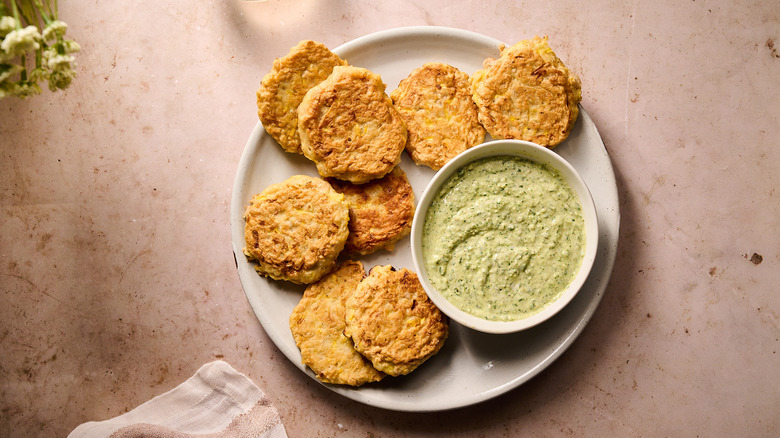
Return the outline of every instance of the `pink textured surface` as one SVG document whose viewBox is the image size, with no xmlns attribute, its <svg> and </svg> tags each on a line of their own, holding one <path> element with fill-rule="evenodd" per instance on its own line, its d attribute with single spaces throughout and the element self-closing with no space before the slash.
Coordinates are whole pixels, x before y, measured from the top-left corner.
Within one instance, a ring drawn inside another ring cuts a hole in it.
<svg viewBox="0 0 780 438">
<path fill-rule="evenodd" d="M 79 76 L 67 91 L 24 100 L 0 99 L 0 383 L 0 436 L 64 436 L 79 423 L 116 416 L 186 380 L 204 363 L 221 358 L 254 380 L 277 406 L 290 436 L 515 436 L 519 433 L 548 436 L 775 435 L 780 431 L 779 309 L 780 259 L 780 156 L 775 131 L 780 124 L 780 5 L 776 2 L 586 2 L 496 1 L 457 5 L 451 2 L 328 2 L 324 0 L 88 2 L 60 2 L 60 15 L 84 50 L 77 56 Z M 600 130 L 617 175 L 622 215 L 619 250 L 613 276 L 602 302 L 584 333 L 557 362 L 530 382 L 490 402 L 438 415 L 395 413 L 360 405 L 322 388 L 283 357 L 265 335 L 242 292 L 234 266 L 228 226 L 230 196 L 238 158 L 256 122 L 254 91 L 274 60 L 303 38 L 315 39 L 333 47 L 370 32 L 406 25 L 450 25 L 510 42 L 546 33 L 554 50 L 583 81 L 583 105 Z"/>
</svg>

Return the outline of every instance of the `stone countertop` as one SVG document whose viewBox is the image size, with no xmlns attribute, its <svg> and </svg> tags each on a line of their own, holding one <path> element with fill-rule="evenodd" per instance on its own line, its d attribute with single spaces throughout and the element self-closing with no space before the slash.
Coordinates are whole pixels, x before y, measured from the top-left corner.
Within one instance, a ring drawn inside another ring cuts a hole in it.
<svg viewBox="0 0 780 438">
<path fill-rule="evenodd" d="M 0 101 L 0 346 L 0 436 L 64 436 L 81 422 L 114 417 L 181 383 L 205 363 L 221 358 L 251 378 L 273 400 L 291 437 L 344 436 L 556 436 L 767 436 L 779 434 L 780 260 L 780 150 L 774 130 L 780 125 L 780 3 L 775 1 L 717 2 L 704 0 L 647 2 L 545 2 L 370 2 L 318 0 L 247 2 L 237 0 L 112 2 L 60 1 L 60 15 L 83 50 L 77 56 L 78 76 L 67 91 Z M 599 128 L 616 173 L 621 211 L 620 237 L 613 275 L 602 301 L 584 332 L 554 364 L 528 383 L 482 404 L 434 415 L 392 412 L 363 405 L 331 392 L 299 371 L 270 341 L 249 306 L 236 274 L 229 234 L 229 204 L 236 167 L 247 139 L 257 122 L 254 92 L 273 61 L 301 39 L 316 39 L 332 47 L 373 31 L 411 25 L 449 26 L 478 32 L 510 43 L 537 35 L 548 35 L 553 49 L 583 81 L 583 106 Z"/>
</svg>

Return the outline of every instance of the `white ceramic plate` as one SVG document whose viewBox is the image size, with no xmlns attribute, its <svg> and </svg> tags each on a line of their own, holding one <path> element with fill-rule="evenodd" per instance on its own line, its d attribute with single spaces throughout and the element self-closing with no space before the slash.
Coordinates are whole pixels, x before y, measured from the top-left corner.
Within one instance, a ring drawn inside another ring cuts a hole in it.
<svg viewBox="0 0 780 438">
<path fill-rule="evenodd" d="M 439 411 L 471 405 L 497 396 L 517 387 L 542 371 L 561 355 L 583 330 L 600 302 L 612 271 L 616 253 L 620 218 L 616 183 L 610 160 L 599 134 L 588 114 L 583 109 L 569 138 L 554 150 L 578 170 L 592 192 L 598 213 L 600 236 L 598 253 L 591 274 L 582 290 L 568 306 L 550 320 L 526 331 L 505 335 L 483 334 L 453 323 L 448 341 L 439 353 L 409 375 L 392 378 L 358 388 L 326 385 L 330 389 L 346 397 L 368 405 L 400 411 Z M 304 157 L 285 153 L 258 123 L 247 142 L 238 167 L 231 200 L 231 236 L 239 277 L 249 302 L 267 334 L 288 359 L 316 381 L 314 374 L 302 364 L 299 351 L 289 330 L 288 317 L 302 295 L 303 287 L 267 279 L 258 275 L 242 253 L 244 245 L 244 227 L 243 212 L 251 197 L 273 183 L 281 182 L 294 174 L 318 175 L 314 165 Z M 389 93 L 414 69 L 427 62 L 447 62 L 470 75 L 479 69 L 485 57 L 498 57 L 500 41 L 467 31 L 437 27 L 408 27 L 378 32 L 351 41 L 333 50 L 353 65 L 367 68 L 381 75 Z M 413 269 L 408 237 L 398 243 L 392 253 L 384 251 L 360 259 L 367 269 L 380 263 Z M 417 167 L 405 154 L 401 165 L 419 197 L 434 173 L 426 167 Z"/>
</svg>

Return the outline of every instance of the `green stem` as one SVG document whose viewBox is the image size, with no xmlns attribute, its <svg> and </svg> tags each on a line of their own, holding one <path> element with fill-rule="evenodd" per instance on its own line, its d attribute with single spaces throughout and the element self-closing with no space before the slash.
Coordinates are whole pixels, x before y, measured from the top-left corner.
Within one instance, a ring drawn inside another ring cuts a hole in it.
<svg viewBox="0 0 780 438">
<path fill-rule="evenodd" d="M 13 5 L 15 14 L 15 18 L 16 18 L 19 26 L 26 25 L 29 21 L 29 17 L 25 13 L 25 5 L 18 0 L 14 0 Z"/>
<path fill-rule="evenodd" d="M 15 0 L 13 3 L 15 9 L 20 14 L 26 25 L 35 25 L 36 27 L 40 27 L 38 18 L 35 9 L 34 5 L 29 2 L 21 0 Z M 19 21 L 21 26 L 21 21 L 17 15 L 16 17 L 17 21 Z"/>
<path fill-rule="evenodd" d="M 19 16 L 19 12 L 17 7 L 16 0 L 12 0 L 11 4 L 12 6 L 13 15 L 16 21 L 17 30 L 22 28 L 21 27 L 21 21 Z"/>
<path fill-rule="evenodd" d="M 37 9 L 38 14 L 39 13 L 43 20 L 45 25 L 49 26 L 48 25 L 52 21 L 51 17 L 50 19 L 51 11 L 44 7 L 44 6 L 40 0 L 33 0 L 33 3 Z"/>
<path fill-rule="evenodd" d="M 25 68 L 21 71 L 20 75 L 20 79 L 22 83 L 27 81 L 27 69 Z M 21 62 L 22 67 L 26 66 L 26 54 L 25 56 L 24 54 L 20 56 Z"/>
<path fill-rule="evenodd" d="M 36 64 L 36 68 L 41 68 L 42 66 L 42 48 L 38 48 L 40 49 L 36 50 L 36 58 L 35 56 Z"/>
<path fill-rule="evenodd" d="M 10 0 L 0 5 L 0 12 L 9 10 L 7 4 L 10 3 L 13 16 L 17 22 L 17 30 L 28 25 L 34 25 L 42 29 L 58 18 L 58 4 L 57 0 Z"/>
</svg>

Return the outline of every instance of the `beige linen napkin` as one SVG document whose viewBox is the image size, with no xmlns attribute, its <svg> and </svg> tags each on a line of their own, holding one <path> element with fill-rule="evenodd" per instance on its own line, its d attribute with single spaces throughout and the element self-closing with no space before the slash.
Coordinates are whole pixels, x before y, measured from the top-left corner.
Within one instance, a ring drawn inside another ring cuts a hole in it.
<svg viewBox="0 0 780 438">
<path fill-rule="evenodd" d="M 207 438 L 287 438 L 286 433 L 278 412 L 265 395 L 252 381 L 223 361 L 215 361 L 201 367 L 194 376 L 170 391 L 158 396 L 122 415 L 105 421 L 84 423 L 72 431 L 68 438 L 95 438 L 99 437 L 124 438 L 138 437 L 155 438 L 184 438 L 188 437 Z"/>
</svg>

